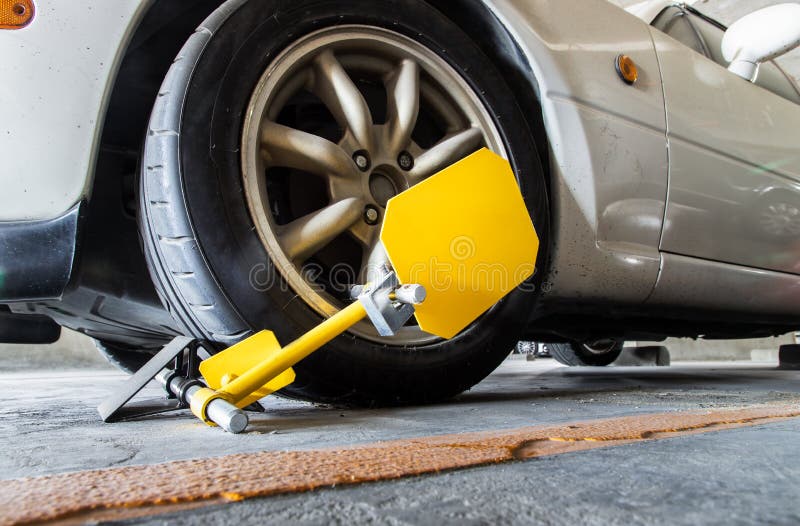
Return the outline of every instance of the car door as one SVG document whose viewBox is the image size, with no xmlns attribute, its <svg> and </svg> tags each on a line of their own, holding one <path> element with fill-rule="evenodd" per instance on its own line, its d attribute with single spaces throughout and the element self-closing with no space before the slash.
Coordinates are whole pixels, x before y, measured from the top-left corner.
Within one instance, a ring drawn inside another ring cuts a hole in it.
<svg viewBox="0 0 800 526">
<path fill-rule="evenodd" d="M 653 35 L 661 67 L 665 93 L 670 159 L 669 192 L 660 249 L 666 252 L 764 269 L 800 273 L 800 96 L 794 83 L 773 62 L 762 65 L 757 83 L 751 83 L 727 71 L 719 51 L 724 28 L 684 8 L 675 6 L 663 11 L 654 22 Z"/>
</svg>

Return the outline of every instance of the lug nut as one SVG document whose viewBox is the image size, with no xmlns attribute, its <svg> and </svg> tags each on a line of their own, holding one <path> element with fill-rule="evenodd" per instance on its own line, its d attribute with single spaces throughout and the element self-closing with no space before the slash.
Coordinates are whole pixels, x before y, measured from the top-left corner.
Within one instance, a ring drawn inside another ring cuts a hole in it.
<svg viewBox="0 0 800 526">
<path fill-rule="evenodd" d="M 380 217 L 379 212 L 377 208 L 371 205 L 366 205 L 364 212 L 364 221 L 369 225 L 373 225 L 377 224 Z"/>
<path fill-rule="evenodd" d="M 408 171 L 412 169 L 414 165 L 414 160 L 410 153 L 404 151 L 399 154 L 398 159 L 398 164 L 403 171 Z"/>
<path fill-rule="evenodd" d="M 367 171 L 370 167 L 370 160 L 368 154 L 364 151 L 358 151 L 353 154 L 353 159 L 357 167 L 362 171 Z"/>
</svg>

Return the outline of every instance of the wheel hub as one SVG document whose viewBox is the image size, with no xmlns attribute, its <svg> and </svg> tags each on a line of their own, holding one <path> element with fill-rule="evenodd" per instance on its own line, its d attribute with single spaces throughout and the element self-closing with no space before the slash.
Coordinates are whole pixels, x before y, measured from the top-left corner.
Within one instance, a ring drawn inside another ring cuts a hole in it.
<svg viewBox="0 0 800 526">
<path fill-rule="evenodd" d="M 369 186 L 372 198 L 381 208 L 385 208 L 389 200 L 400 192 L 399 186 L 392 177 L 381 171 L 374 171 L 369 178 Z"/>
</svg>

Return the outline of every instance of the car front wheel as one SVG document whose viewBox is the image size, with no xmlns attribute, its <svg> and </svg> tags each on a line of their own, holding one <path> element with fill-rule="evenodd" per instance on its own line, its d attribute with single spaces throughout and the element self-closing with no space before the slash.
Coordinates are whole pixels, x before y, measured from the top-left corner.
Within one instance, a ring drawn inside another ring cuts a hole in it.
<svg viewBox="0 0 800 526">
<path fill-rule="evenodd" d="M 185 45 L 164 82 L 152 114 L 141 178 L 141 227 L 151 273 L 166 305 L 187 333 L 226 346 L 264 328 L 272 329 L 284 345 L 339 310 L 349 302 L 349 286 L 363 282 L 387 259 L 378 238 L 388 199 L 484 146 L 510 159 L 541 239 L 540 263 L 547 246 L 548 210 L 544 178 L 530 129 L 502 75 L 471 37 L 426 2 L 413 0 L 384 3 L 370 0 L 230 0 L 211 15 Z M 521 333 L 537 294 L 530 288 L 512 293 L 453 340 L 439 340 L 410 323 L 391 338 L 381 338 L 368 323 L 361 323 L 296 366 L 297 380 L 283 394 L 316 401 L 368 404 L 417 403 L 447 398 L 477 383 L 499 364 Z"/>
</svg>

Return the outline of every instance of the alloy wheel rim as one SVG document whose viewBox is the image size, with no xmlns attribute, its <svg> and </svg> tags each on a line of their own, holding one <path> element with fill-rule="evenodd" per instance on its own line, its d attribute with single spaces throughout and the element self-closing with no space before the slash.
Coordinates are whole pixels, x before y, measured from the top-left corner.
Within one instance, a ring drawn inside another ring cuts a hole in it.
<svg viewBox="0 0 800 526">
<path fill-rule="evenodd" d="M 274 265 L 289 287 L 308 305 L 325 318 L 334 314 L 347 303 L 347 286 L 363 282 L 388 261 L 378 238 L 387 200 L 483 146 L 505 157 L 503 142 L 488 110 L 463 78 L 438 55 L 413 40 L 393 31 L 369 26 L 346 25 L 317 31 L 291 44 L 268 67 L 257 84 L 246 111 L 241 150 L 245 197 L 257 232 Z M 403 327 L 393 338 L 380 338 L 370 323 L 362 322 L 349 331 L 364 338 L 396 345 L 424 344 L 438 339 L 413 325 Z"/>
</svg>

